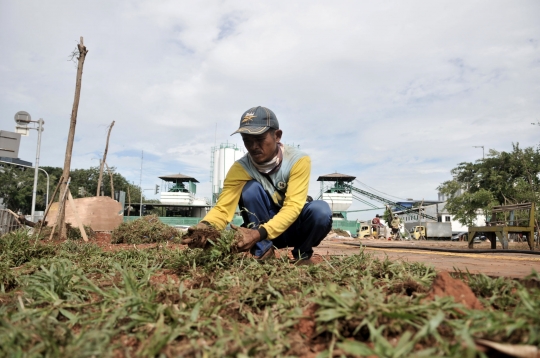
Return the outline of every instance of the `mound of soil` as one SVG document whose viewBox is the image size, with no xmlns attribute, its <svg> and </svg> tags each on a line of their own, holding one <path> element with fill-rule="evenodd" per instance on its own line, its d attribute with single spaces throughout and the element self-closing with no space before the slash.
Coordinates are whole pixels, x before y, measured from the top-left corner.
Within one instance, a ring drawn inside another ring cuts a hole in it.
<svg viewBox="0 0 540 358">
<path fill-rule="evenodd" d="M 454 298 L 455 302 L 461 303 L 469 309 L 478 309 L 480 310 L 484 308 L 469 286 L 461 280 L 452 278 L 448 272 L 439 272 L 433 282 L 431 289 L 427 297 L 428 299 L 432 299 L 436 297 L 443 297 L 450 296 Z"/>
<path fill-rule="evenodd" d="M 346 231 L 338 228 L 334 228 L 331 232 L 333 232 L 337 234 L 338 234 L 338 236 L 346 237 L 350 237 L 349 233 Z"/>
</svg>

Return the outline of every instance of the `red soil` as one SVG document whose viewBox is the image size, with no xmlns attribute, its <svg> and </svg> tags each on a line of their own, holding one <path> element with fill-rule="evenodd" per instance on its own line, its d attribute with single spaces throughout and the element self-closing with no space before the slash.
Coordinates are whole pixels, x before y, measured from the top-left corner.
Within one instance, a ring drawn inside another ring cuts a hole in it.
<svg viewBox="0 0 540 358">
<path fill-rule="evenodd" d="M 461 303 L 470 309 L 483 309 L 483 306 L 466 283 L 458 279 L 452 278 L 448 272 L 439 272 L 433 282 L 431 290 L 426 298 L 431 299 L 437 297 L 443 297 L 450 296 L 454 298 L 455 302 Z"/>
<path fill-rule="evenodd" d="M 312 303 L 303 310 L 303 316 L 295 326 L 296 330 L 308 339 L 313 338 L 316 332 L 316 328 L 315 315 L 316 311 L 321 307 L 318 304 Z"/>
</svg>

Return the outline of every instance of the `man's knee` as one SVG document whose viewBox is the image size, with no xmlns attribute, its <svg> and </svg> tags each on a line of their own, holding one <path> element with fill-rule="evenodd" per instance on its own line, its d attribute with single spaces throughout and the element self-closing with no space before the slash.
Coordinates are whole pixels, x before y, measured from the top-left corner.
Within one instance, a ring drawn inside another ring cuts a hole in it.
<svg viewBox="0 0 540 358">
<path fill-rule="evenodd" d="M 326 226 L 330 226 L 332 222 L 332 212 L 328 203 L 322 200 L 315 200 L 310 203 L 307 209 L 310 217 L 313 222 L 313 224 L 318 225 L 325 227 Z"/>
<path fill-rule="evenodd" d="M 265 193 L 264 189 L 260 183 L 255 180 L 249 180 L 251 181 L 247 181 L 242 190 L 242 199 L 244 203 L 245 204 L 251 200 L 260 200 L 261 195 Z"/>
</svg>

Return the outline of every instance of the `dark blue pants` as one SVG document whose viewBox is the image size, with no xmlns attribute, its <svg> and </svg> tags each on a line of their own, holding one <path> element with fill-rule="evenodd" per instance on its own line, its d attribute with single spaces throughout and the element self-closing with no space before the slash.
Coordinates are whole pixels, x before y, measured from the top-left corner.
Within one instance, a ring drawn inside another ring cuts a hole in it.
<svg viewBox="0 0 540 358">
<path fill-rule="evenodd" d="M 278 237 L 272 240 L 264 240 L 259 242 L 251 249 L 251 253 L 256 256 L 260 256 L 273 246 L 279 248 L 292 247 L 294 258 L 310 258 L 313 253 L 313 247 L 317 247 L 331 229 L 332 225 L 332 213 L 330 207 L 325 201 L 320 200 L 316 200 L 305 204 L 297 220 L 283 233 Z M 256 228 L 261 224 L 268 222 L 280 209 L 273 201 L 261 184 L 254 180 L 251 180 L 246 183 L 243 189 L 239 205 L 244 222 L 243 226 L 248 227 Z"/>
</svg>

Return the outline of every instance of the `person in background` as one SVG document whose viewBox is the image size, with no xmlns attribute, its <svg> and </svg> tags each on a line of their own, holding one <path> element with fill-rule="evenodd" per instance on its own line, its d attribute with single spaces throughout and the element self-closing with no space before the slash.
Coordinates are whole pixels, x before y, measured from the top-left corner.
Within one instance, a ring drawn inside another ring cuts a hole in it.
<svg viewBox="0 0 540 358">
<path fill-rule="evenodd" d="M 394 215 L 393 219 L 391 223 L 392 233 L 393 238 L 395 239 L 399 238 L 399 231 L 401 223 L 401 222 L 397 214 L 394 214 Z"/>
<path fill-rule="evenodd" d="M 372 219 L 372 226 L 374 230 L 374 231 L 373 235 L 375 239 L 378 239 L 380 234 L 380 231 L 383 225 L 382 224 L 380 220 L 380 215 L 378 214 L 376 214 L 375 218 Z"/>
</svg>

